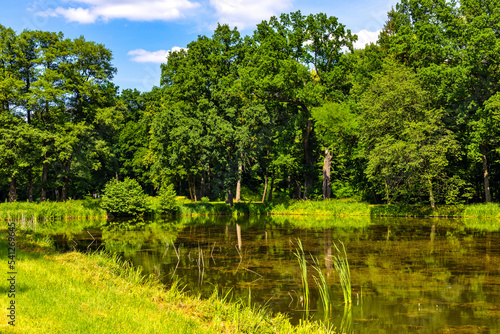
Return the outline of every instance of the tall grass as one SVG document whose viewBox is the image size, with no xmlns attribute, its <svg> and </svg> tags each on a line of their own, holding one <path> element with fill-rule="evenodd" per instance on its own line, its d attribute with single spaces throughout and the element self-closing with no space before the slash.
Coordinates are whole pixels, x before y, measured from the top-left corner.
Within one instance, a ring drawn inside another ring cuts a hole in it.
<svg viewBox="0 0 500 334">
<path fill-rule="evenodd" d="M 332 200 L 315 201 L 311 200 L 306 201 L 302 200 L 292 200 L 280 203 L 273 204 L 273 206 L 268 213 L 272 214 L 281 215 L 285 214 L 292 215 L 317 215 L 340 216 L 370 216 L 370 209 L 368 203 L 351 200 Z"/>
<path fill-rule="evenodd" d="M 463 211 L 463 216 L 468 217 L 485 218 L 483 217 L 496 218 L 500 218 L 500 203 L 480 203 L 478 204 L 472 204 L 465 207 Z"/>
<path fill-rule="evenodd" d="M 326 282 L 325 276 L 324 276 L 320 266 L 319 262 L 316 258 L 312 257 L 314 263 L 313 268 L 317 273 L 319 277 L 313 276 L 313 277 L 317 286 L 318 286 L 320 297 L 323 305 L 324 311 L 324 315 L 325 319 L 327 318 L 330 312 L 330 296 L 328 286 Z"/>
<path fill-rule="evenodd" d="M 68 219 L 86 219 L 106 217 L 106 212 L 99 207 L 98 201 L 94 200 L 70 200 L 63 202 L 54 202 L 48 201 L 39 203 L 21 202 L 0 203 L 0 220 L 4 221 L 9 220 L 40 222 L 43 220 Z"/>
<path fill-rule="evenodd" d="M 350 270 L 345 247 L 343 243 L 339 241 L 342 246 L 342 250 L 340 250 L 338 246 L 334 243 L 335 251 L 336 249 L 337 254 L 332 256 L 335 269 L 339 275 L 342 290 L 344 299 L 344 303 L 347 305 L 352 305 L 351 277 Z"/>
<path fill-rule="evenodd" d="M 309 306 L 310 294 L 308 282 L 307 263 L 303 247 L 300 239 L 297 239 L 297 243 L 299 248 L 294 253 L 297 258 L 299 264 L 301 276 L 301 280 L 303 289 L 303 302 L 304 308 L 306 312 L 307 317 L 309 313 Z"/>
</svg>

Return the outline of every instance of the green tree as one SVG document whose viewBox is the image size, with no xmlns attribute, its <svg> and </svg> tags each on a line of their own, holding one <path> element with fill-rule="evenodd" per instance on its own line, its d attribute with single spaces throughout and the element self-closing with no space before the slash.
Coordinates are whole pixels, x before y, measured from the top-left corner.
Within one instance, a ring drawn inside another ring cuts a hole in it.
<svg viewBox="0 0 500 334">
<path fill-rule="evenodd" d="M 442 119 L 443 111 L 432 107 L 432 99 L 429 93 L 423 89 L 421 83 L 413 71 L 395 63 L 389 59 L 384 63 L 381 74 L 375 75 L 371 84 L 360 100 L 359 104 L 363 117 L 363 125 L 362 141 L 368 160 L 366 171 L 368 178 L 379 190 L 385 191 L 385 196 L 388 203 L 401 198 L 407 201 L 411 199 L 418 199 L 423 191 L 427 192 L 430 204 L 434 209 L 436 201 L 437 193 L 436 184 L 445 185 L 448 177 L 446 170 L 449 155 L 456 152 L 455 141 L 450 131 L 445 129 Z M 446 194 L 439 194 L 444 198 Z"/>
<path fill-rule="evenodd" d="M 494 135 L 490 132 L 492 128 L 485 128 L 483 113 L 485 103 L 499 91 L 500 80 L 499 59 L 500 38 L 499 32 L 500 22 L 500 3 L 495 0 L 471 0 L 456 2 L 450 2 L 442 0 L 403 0 L 389 15 L 389 20 L 384 31 L 381 35 L 380 42 L 384 49 L 406 65 L 415 69 L 425 85 L 436 98 L 436 108 L 444 108 L 448 126 L 456 135 L 462 150 L 468 154 L 458 161 L 452 169 L 468 178 L 473 183 L 480 182 L 484 184 L 484 196 L 478 195 L 488 202 L 492 200 L 489 183 L 491 166 L 497 159 Z M 468 175 L 469 170 L 473 171 L 476 175 Z"/>
<path fill-rule="evenodd" d="M 115 216 L 135 216 L 144 214 L 147 210 L 146 197 L 141 186 L 135 179 L 126 178 L 122 181 L 118 181 L 115 179 L 110 180 L 104 187 L 104 193 L 100 205 L 104 209 L 109 213 Z"/>
<path fill-rule="evenodd" d="M 343 60 L 343 48 L 352 49 L 352 44 L 356 38 L 334 17 L 329 17 L 323 14 L 304 16 L 299 12 L 288 14 L 282 14 L 279 19 L 275 17 L 258 25 L 251 40 L 252 46 L 240 72 L 243 92 L 249 97 L 256 98 L 270 110 L 278 110 L 277 120 L 273 122 L 280 128 L 280 121 L 284 122 L 281 126 L 292 127 L 285 132 L 300 134 L 299 142 L 301 146 L 302 160 L 300 165 L 304 167 L 300 172 L 303 176 L 303 197 L 307 198 L 313 186 L 315 165 L 318 155 L 313 120 L 311 116 L 311 108 L 321 105 L 325 97 L 336 100 L 341 99 L 348 90 L 345 84 L 344 72 L 348 69 Z"/>
</svg>

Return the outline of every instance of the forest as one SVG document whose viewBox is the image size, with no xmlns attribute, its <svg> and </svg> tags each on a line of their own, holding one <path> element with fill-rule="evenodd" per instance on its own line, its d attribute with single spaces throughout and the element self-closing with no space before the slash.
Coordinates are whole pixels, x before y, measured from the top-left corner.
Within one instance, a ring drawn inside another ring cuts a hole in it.
<svg viewBox="0 0 500 334">
<path fill-rule="evenodd" d="M 0 201 L 61 201 L 99 195 L 110 180 L 130 178 L 138 181 L 147 194 L 154 196 L 164 187 L 173 186 L 177 194 L 195 200 L 245 200 L 245 193 L 258 200 L 352 198 L 373 203 L 398 203 L 434 205 L 498 201 L 500 174 L 500 2 L 496 0 L 403 0 L 390 11 L 377 43 L 368 45 L 363 49 L 352 49 L 357 37 L 335 17 L 322 14 L 303 15 L 300 11 L 271 18 L 258 24 L 251 36 L 241 36 L 237 29 L 219 24 L 211 36 L 200 36 L 184 49 L 170 53 L 161 70 L 161 85 L 147 92 L 126 89 L 121 91 L 112 81 L 115 73 L 111 51 L 101 44 L 80 38 L 68 39 L 61 33 L 26 30 L 18 33 L 0 24 Z"/>
</svg>

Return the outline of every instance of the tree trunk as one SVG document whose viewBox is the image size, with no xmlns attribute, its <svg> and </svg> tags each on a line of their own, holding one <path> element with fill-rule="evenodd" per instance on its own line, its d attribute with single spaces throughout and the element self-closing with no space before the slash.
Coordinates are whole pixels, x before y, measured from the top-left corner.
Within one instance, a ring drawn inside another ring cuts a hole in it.
<svg viewBox="0 0 500 334">
<path fill-rule="evenodd" d="M 482 155 L 482 161 L 484 182 L 485 200 L 487 203 L 491 202 L 491 195 L 489 183 L 489 177 L 487 161 L 486 155 Z"/>
<path fill-rule="evenodd" d="M 226 204 L 229 204 L 231 208 L 233 205 L 233 196 L 231 190 L 229 190 L 227 196 Z"/>
<path fill-rule="evenodd" d="M 205 197 L 206 178 L 206 173 L 204 169 L 202 172 L 202 174 L 200 186 L 200 198 Z"/>
<path fill-rule="evenodd" d="M 308 198 L 308 190 L 312 189 L 313 183 L 313 179 L 310 173 L 310 170 L 314 169 L 314 160 L 311 154 L 309 147 L 309 143 L 312 131 L 312 121 L 310 117 L 308 109 L 304 107 L 306 114 L 307 118 L 307 122 L 305 134 L 303 142 L 304 147 L 304 151 L 305 161 L 307 169 L 305 173 L 304 180 L 304 190 L 303 197 L 306 201 Z"/>
<path fill-rule="evenodd" d="M 32 166 L 29 166 L 28 173 L 28 199 L 30 203 L 33 202 L 33 181 Z"/>
<path fill-rule="evenodd" d="M 389 193 L 387 181 L 385 181 L 386 198 L 387 204 L 389 204 Z"/>
<path fill-rule="evenodd" d="M 194 175 L 192 178 L 192 183 L 193 191 L 194 199 L 195 203 L 197 201 L 196 188 L 195 183 L 196 185 L 196 178 Z"/>
<path fill-rule="evenodd" d="M 196 192 L 195 184 L 195 180 L 193 176 L 188 176 L 188 184 L 190 195 L 191 200 L 196 202 L 197 201 Z"/>
<path fill-rule="evenodd" d="M 432 183 L 430 179 L 428 179 L 429 189 L 429 198 L 431 206 L 434 211 L 435 208 L 435 201 L 433 195 L 433 188 Z"/>
<path fill-rule="evenodd" d="M 300 199 L 301 197 L 301 186 L 300 182 L 296 181 L 295 182 L 293 196 L 292 198 L 295 199 Z"/>
<path fill-rule="evenodd" d="M 273 199 L 274 181 L 275 181 L 275 173 L 274 170 L 271 178 L 270 188 L 269 192 L 268 201 L 270 201 L 270 203 Z"/>
<path fill-rule="evenodd" d="M 236 192 L 235 201 L 238 202 L 241 200 L 241 184 L 242 166 L 242 162 L 240 161 L 238 165 L 238 179 L 237 183 Z"/>
<path fill-rule="evenodd" d="M 331 198 L 331 163 L 332 157 L 328 149 L 325 149 L 325 156 L 323 168 L 323 199 L 327 199 Z"/>
<path fill-rule="evenodd" d="M 69 174 L 71 167 L 72 160 L 72 156 L 70 156 L 67 161 L 65 167 L 65 174 L 63 178 L 63 183 L 62 194 L 61 198 L 63 202 L 64 201 L 67 199 L 67 195 L 69 183 Z"/>
<path fill-rule="evenodd" d="M 16 181 L 14 176 L 13 175 L 10 179 L 9 196 L 9 202 L 15 202 L 17 199 L 16 185 Z"/>
<path fill-rule="evenodd" d="M 46 201 L 47 197 L 46 196 L 46 187 L 48 171 L 48 163 L 46 162 L 43 163 L 42 174 L 42 185 L 40 201 L 42 202 Z"/>
<path fill-rule="evenodd" d="M 264 179 L 264 189 L 262 199 L 262 203 L 264 203 L 266 199 L 266 195 L 268 186 L 268 169 L 266 166 L 266 171 Z"/>
</svg>

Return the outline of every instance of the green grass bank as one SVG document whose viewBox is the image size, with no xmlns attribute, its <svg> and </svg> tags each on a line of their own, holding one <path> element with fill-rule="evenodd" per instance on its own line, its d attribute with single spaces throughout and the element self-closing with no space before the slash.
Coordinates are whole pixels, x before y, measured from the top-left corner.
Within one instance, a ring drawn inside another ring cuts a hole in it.
<svg viewBox="0 0 500 334">
<path fill-rule="evenodd" d="M 15 326 L 8 325 L 6 314 L 0 325 L 0 333 L 176 333 L 328 333 L 327 329 L 316 323 L 305 322 L 299 326 L 294 326 L 282 315 L 271 316 L 261 309 L 246 307 L 238 302 L 229 302 L 214 294 L 209 300 L 186 296 L 177 285 L 167 289 L 156 282 L 153 277 L 145 278 L 136 270 L 112 256 L 104 254 L 83 254 L 75 252 L 60 254 L 53 252 L 42 242 L 35 242 L 37 236 L 20 233 L 17 241 L 15 302 L 16 308 Z M 6 274 L 7 270 L 7 231 L 2 228 L 0 246 Z M 8 298 L 9 282 L 4 278 L 1 287 L 4 293 L 0 294 L 1 305 L 6 309 L 12 298 Z"/>
<path fill-rule="evenodd" d="M 258 202 L 235 202 L 232 207 L 223 202 L 193 202 L 180 198 L 176 201 L 178 209 L 176 214 L 182 216 L 236 215 L 286 215 L 331 216 L 345 217 L 350 216 L 376 216 L 399 217 L 454 217 L 477 218 L 500 218 L 500 203 L 473 204 L 467 205 L 439 205 L 434 209 L 427 205 L 371 205 L 367 203 L 348 199 L 336 199 L 321 201 L 288 200 L 262 203 Z M 99 200 L 88 199 L 86 200 L 71 200 L 64 202 L 54 202 L 32 203 L 24 202 L 0 203 L 0 221 L 16 220 L 22 224 L 32 224 L 42 220 L 81 219 L 106 218 L 106 212 L 99 205 Z M 146 216 L 158 216 L 159 213 L 152 209 Z M 157 205 L 154 198 L 147 199 L 153 208 Z"/>
<path fill-rule="evenodd" d="M 0 204 L 0 221 L 15 220 L 19 222 L 31 222 L 43 220 L 64 219 L 93 219 L 106 217 L 106 212 L 99 205 L 99 201 L 92 199 L 85 200 L 68 200 L 64 202 L 53 202 L 49 201 L 37 203 L 33 202 L 8 202 Z"/>
</svg>

